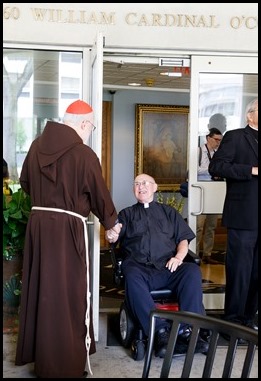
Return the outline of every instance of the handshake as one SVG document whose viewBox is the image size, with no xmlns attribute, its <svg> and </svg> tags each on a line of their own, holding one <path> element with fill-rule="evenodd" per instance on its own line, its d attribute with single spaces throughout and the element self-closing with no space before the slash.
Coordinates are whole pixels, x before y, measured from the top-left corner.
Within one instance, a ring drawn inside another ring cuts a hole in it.
<svg viewBox="0 0 261 381">
<path fill-rule="evenodd" d="M 118 222 L 117 222 L 114 227 L 110 229 L 105 231 L 105 237 L 107 241 L 111 243 L 115 243 L 118 240 L 119 234 L 121 230 L 122 224 Z"/>
</svg>

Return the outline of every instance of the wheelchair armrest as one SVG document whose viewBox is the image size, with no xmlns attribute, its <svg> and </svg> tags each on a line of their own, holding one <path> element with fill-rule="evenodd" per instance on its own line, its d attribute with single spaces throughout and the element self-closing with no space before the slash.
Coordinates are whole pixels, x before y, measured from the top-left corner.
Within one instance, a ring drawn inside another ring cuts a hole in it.
<svg viewBox="0 0 261 381">
<path fill-rule="evenodd" d="M 184 260 L 186 262 L 194 262 L 199 265 L 200 265 L 201 261 L 201 258 L 195 253 L 190 249 L 189 248 L 188 253 Z"/>
<path fill-rule="evenodd" d="M 154 301 L 162 300 L 167 299 L 173 299 L 172 292 L 170 289 L 160 289 L 158 290 L 154 290 L 150 291 L 150 293 L 152 296 Z"/>
</svg>

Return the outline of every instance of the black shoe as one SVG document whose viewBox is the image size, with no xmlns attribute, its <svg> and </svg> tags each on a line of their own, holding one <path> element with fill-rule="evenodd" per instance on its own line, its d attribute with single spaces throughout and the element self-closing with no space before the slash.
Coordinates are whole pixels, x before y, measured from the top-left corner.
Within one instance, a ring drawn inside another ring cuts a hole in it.
<svg viewBox="0 0 261 381">
<path fill-rule="evenodd" d="M 191 327 L 187 327 L 180 332 L 177 338 L 176 344 L 174 349 L 173 356 L 178 356 L 183 355 L 187 353 L 188 346 L 192 330 Z M 169 330 L 163 328 L 158 331 L 156 341 L 155 352 L 155 356 L 162 358 L 165 356 L 168 342 L 170 334 Z M 201 337 L 199 335 L 195 350 L 195 353 L 200 353 L 207 354 L 209 347 L 209 343 Z"/>
<path fill-rule="evenodd" d="M 162 358 L 165 356 L 169 339 L 170 334 L 170 330 L 165 328 L 163 328 L 158 331 L 156 338 L 155 349 L 155 356 L 158 357 Z M 173 356 L 180 356 L 186 353 L 188 345 L 186 339 L 188 332 L 182 332 L 182 334 L 179 334 L 176 343 L 173 354 Z"/>
<path fill-rule="evenodd" d="M 243 345 L 247 344 L 247 341 L 241 338 L 238 339 L 238 343 L 239 345 Z M 225 340 L 230 341 L 230 335 L 223 333 L 220 334 Z"/>
<path fill-rule="evenodd" d="M 200 334 L 199 334 L 202 339 L 207 342 L 209 342 L 211 337 L 212 333 L 209 329 L 200 329 Z"/>
<path fill-rule="evenodd" d="M 161 328 L 157 333 L 155 345 L 155 356 L 158 357 L 162 358 L 165 356 L 168 342 L 169 340 L 170 333 L 169 329 L 165 328 Z"/>
<path fill-rule="evenodd" d="M 205 354 L 207 353 L 209 348 L 209 344 L 207 340 L 209 336 L 209 332 L 207 333 L 201 332 L 199 336 L 198 337 L 197 343 L 195 349 L 195 353 L 201 353 Z M 188 346 L 190 338 L 192 332 L 192 328 L 191 327 L 187 327 L 184 331 L 184 332 L 179 335 L 178 338 L 179 340 L 177 341 L 181 341 L 189 347 Z M 208 337 L 207 335 L 208 333 Z"/>
<path fill-rule="evenodd" d="M 253 322 L 246 322 L 244 325 L 249 328 L 254 329 L 252 330 L 258 331 L 258 326 Z"/>
<path fill-rule="evenodd" d="M 182 342 L 187 343 L 192 331 L 192 328 L 190 326 L 186 325 L 185 326 L 185 327 L 179 331 L 178 337 L 179 341 L 184 341 Z"/>
<path fill-rule="evenodd" d="M 203 338 L 199 336 L 197 342 L 195 350 L 195 353 L 198 353 L 207 354 L 209 349 L 209 343 L 203 339 Z"/>
<path fill-rule="evenodd" d="M 241 338 L 238 339 L 238 344 L 241 345 L 246 345 L 247 343 L 247 341 Z"/>
</svg>

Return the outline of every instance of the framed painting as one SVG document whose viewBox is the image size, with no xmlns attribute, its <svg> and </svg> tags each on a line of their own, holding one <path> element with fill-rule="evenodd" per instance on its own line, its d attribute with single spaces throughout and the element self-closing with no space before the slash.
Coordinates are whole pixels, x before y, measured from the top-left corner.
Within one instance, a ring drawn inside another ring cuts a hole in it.
<svg viewBox="0 0 261 381">
<path fill-rule="evenodd" d="M 154 177 L 158 185 L 158 191 L 174 191 L 179 189 L 181 183 L 185 181 L 187 177 L 187 155 L 189 106 L 183 106 L 151 105 L 149 104 L 136 104 L 136 122 L 135 145 L 135 176 L 142 173 L 146 173 Z"/>
</svg>

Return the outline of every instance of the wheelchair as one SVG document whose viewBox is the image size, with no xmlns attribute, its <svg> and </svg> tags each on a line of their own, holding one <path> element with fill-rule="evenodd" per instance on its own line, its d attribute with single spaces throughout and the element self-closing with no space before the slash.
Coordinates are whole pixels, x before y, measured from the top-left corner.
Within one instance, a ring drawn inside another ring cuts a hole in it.
<svg viewBox="0 0 261 381">
<path fill-rule="evenodd" d="M 140 361 L 144 359 L 146 348 L 147 340 L 139 323 L 132 314 L 127 305 L 126 300 L 123 300 L 120 306 L 119 319 L 119 328 L 121 344 L 125 348 L 130 348 L 131 352 L 131 357 L 136 361 Z M 172 311 L 178 311 L 179 307 L 177 301 L 172 293 L 171 289 L 159 289 L 159 290 L 150 291 L 157 309 Z M 124 285 L 124 276 L 122 272 L 122 262 L 124 259 L 124 254 L 122 253 L 120 248 L 111 245 L 110 250 L 113 272 L 113 282 L 117 287 Z M 201 260 L 195 253 L 189 250 L 188 254 L 185 259 L 185 261 L 194 262 L 199 265 Z"/>
</svg>

